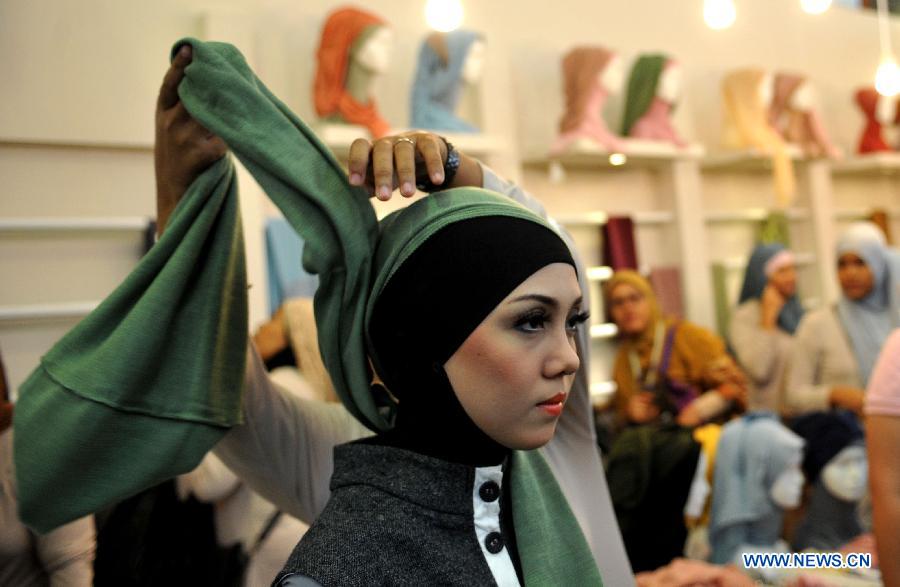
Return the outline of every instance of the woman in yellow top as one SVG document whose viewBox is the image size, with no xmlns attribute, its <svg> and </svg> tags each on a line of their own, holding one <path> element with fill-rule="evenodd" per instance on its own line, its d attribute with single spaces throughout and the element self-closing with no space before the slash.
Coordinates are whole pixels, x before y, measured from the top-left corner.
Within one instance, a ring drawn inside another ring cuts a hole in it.
<svg viewBox="0 0 900 587">
<path fill-rule="evenodd" d="M 744 408 L 746 401 L 746 378 L 726 350 L 723 340 L 709 330 L 687 321 L 663 317 L 649 282 L 635 271 L 623 270 L 615 273 L 605 286 L 605 301 L 608 314 L 618 328 L 621 344 L 614 365 L 614 380 L 617 386 L 615 405 L 619 424 L 646 424 L 673 420 L 683 426 L 693 427 Z"/>
</svg>

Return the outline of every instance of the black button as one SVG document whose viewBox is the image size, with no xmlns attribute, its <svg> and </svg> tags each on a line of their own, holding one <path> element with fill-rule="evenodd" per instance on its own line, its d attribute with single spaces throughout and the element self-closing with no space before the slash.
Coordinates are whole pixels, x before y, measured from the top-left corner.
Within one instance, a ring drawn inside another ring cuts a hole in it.
<svg viewBox="0 0 900 587">
<path fill-rule="evenodd" d="M 502 536 L 499 532 L 490 532 L 485 539 L 485 545 L 488 552 L 492 554 L 496 554 L 503 550 L 504 546 L 504 540 Z"/>
<path fill-rule="evenodd" d="M 486 502 L 492 502 L 497 500 L 500 495 L 500 487 L 495 481 L 486 481 L 479 489 L 479 495 L 482 500 Z"/>
</svg>

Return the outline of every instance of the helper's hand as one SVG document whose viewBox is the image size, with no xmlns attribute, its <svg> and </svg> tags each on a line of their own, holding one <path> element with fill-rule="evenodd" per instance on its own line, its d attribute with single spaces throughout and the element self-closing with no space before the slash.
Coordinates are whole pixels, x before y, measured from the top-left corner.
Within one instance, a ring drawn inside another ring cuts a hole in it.
<svg viewBox="0 0 900 587">
<path fill-rule="evenodd" d="M 406 133 L 380 138 L 373 143 L 364 138 L 357 139 L 351 145 L 348 167 L 351 185 L 365 187 L 370 195 L 384 201 L 389 200 L 394 190 L 399 188 L 402 196 L 409 197 L 415 196 L 417 180 L 429 179 L 434 185 L 442 186 L 444 181 L 444 166 L 447 155 L 445 142 L 437 135 L 423 131 L 412 131 Z M 483 178 L 481 168 L 477 161 L 460 152 L 460 165 L 452 182 L 447 188 L 467 186 L 482 187 Z"/>
<path fill-rule="evenodd" d="M 154 155 L 157 189 L 157 231 L 161 234 L 171 213 L 194 179 L 213 163 L 225 155 L 227 148 L 223 140 L 210 132 L 192 118 L 180 101 L 177 89 L 192 58 L 192 50 L 189 44 L 181 47 L 165 75 L 160 89 L 155 116 L 155 138 Z"/>
</svg>

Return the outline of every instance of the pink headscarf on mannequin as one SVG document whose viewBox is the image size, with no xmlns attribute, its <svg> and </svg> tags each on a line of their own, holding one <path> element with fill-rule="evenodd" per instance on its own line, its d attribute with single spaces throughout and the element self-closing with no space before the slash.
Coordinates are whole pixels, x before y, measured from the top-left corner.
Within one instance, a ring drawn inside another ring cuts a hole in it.
<svg viewBox="0 0 900 587">
<path fill-rule="evenodd" d="M 607 89 L 600 84 L 599 77 L 616 55 L 613 51 L 600 47 L 575 47 L 565 55 L 562 63 L 564 92 L 566 104 L 566 110 L 559 123 L 560 135 L 551 148 L 551 153 L 561 153 L 576 140 L 583 137 L 592 139 L 605 148 L 612 150 L 622 150 L 622 141 L 609 130 L 600 115 L 600 108 L 608 93 Z"/>
<path fill-rule="evenodd" d="M 813 108 L 803 111 L 793 108 L 791 101 L 795 93 L 808 80 L 805 76 L 781 72 L 775 74 L 773 98 L 769 111 L 769 123 L 789 142 L 799 145 L 807 155 L 815 157 L 825 156 L 835 158 L 839 156 L 839 151 L 829 137 L 817 109 Z"/>
</svg>

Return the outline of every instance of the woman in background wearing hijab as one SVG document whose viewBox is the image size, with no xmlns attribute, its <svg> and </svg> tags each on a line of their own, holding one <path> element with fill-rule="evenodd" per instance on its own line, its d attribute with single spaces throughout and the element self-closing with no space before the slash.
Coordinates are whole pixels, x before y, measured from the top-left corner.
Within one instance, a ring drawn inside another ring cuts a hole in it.
<svg viewBox="0 0 900 587">
<path fill-rule="evenodd" d="M 726 351 L 724 342 L 715 334 L 695 324 L 663 317 L 649 282 L 635 271 L 617 271 L 605 286 L 605 303 L 610 317 L 617 326 L 622 343 L 614 362 L 614 379 L 617 385 L 615 406 L 620 424 L 646 424 L 658 421 L 661 415 L 667 412 L 684 426 L 695 426 L 724 414 L 731 408 L 745 406 L 746 378 Z"/>
<path fill-rule="evenodd" d="M 788 411 L 793 414 L 843 407 L 861 416 L 866 386 L 875 362 L 891 330 L 899 326 L 897 281 L 900 276 L 900 263 L 896 254 L 886 246 L 884 235 L 873 223 L 859 222 L 850 226 L 839 238 L 837 248 L 838 273 L 842 294 L 838 302 L 806 314 L 798 327 L 788 375 L 785 398 Z"/>
<path fill-rule="evenodd" d="M 796 294 L 796 273 L 794 255 L 780 244 L 758 245 L 754 250 L 747 267 L 737 309 L 733 313 L 729 330 L 729 341 L 739 363 L 749 377 L 749 409 L 780 412 L 785 372 L 794 334 L 803 314 L 803 309 Z"/>
</svg>

